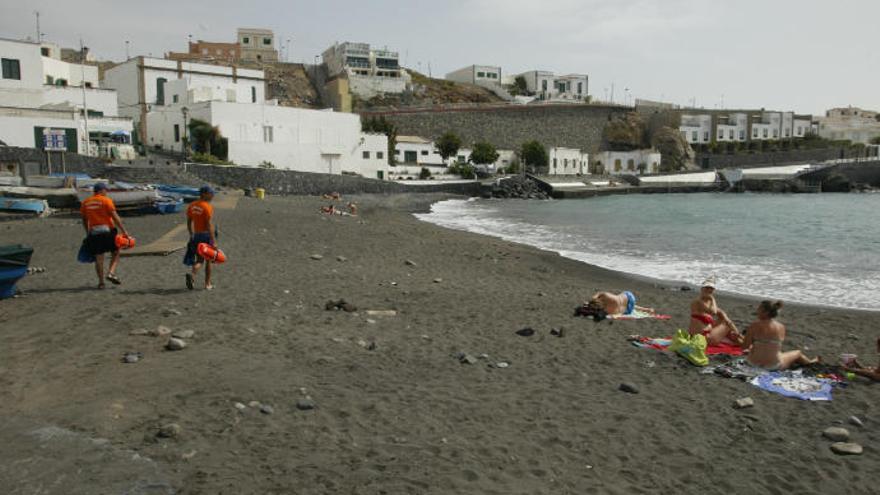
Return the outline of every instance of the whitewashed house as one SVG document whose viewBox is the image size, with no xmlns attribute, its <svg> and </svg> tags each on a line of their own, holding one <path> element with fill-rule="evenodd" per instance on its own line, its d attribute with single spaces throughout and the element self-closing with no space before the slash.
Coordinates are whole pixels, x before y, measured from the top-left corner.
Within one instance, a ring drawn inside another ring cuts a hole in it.
<svg viewBox="0 0 880 495">
<path fill-rule="evenodd" d="M 353 114 L 279 106 L 275 100 L 267 101 L 262 98 L 262 93 L 257 93 L 257 101 L 236 101 L 243 90 L 251 87 L 249 82 L 242 83 L 244 87 L 202 85 L 186 78 L 165 83 L 166 98 L 163 105 L 154 104 L 145 116 L 148 147 L 182 154 L 188 121 L 198 119 L 218 127 L 223 138 L 227 139 L 228 159 L 238 165 L 257 166 L 271 164 L 274 168 L 330 174 L 353 173 L 382 180 L 387 177 L 387 138 L 383 135 L 361 133 L 360 117 Z"/>
<path fill-rule="evenodd" d="M 64 133 L 67 151 L 85 153 L 88 141 L 90 154 L 97 154 L 98 149 L 109 150 L 110 136 L 132 132 L 132 120 L 119 116 L 116 91 L 99 88 L 97 67 L 60 61 L 60 50 L 53 44 L 0 39 L 0 139 L 11 146 L 43 148 L 43 133 L 54 132 Z M 117 151 L 127 145 L 121 142 L 113 147 Z"/>
<path fill-rule="evenodd" d="M 686 141 L 691 144 L 707 144 L 711 142 L 712 138 L 712 116 L 708 114 L 683 114 L 681 117 L 681 123 L 679 129 Z"/>
<path fill-rule="evenodd" d="M 536 96 L 538 100 L 553 101 L 584 101 L 588 94 L 588 76 L 584 74 L 570 74 L 559 76 L 552 72 L 548 71 L 533 70 L 514 76 L 514 80 L 518 77 L 522 77 L 525 81 L 527 91 Z"/>
<path fill-rule="evenodd" d="M 549 166 L 548 175 L 580 175 L 589 173 L 589 167 L 588 154 L 582 153 L 580 149 L 560 147 L 553 147 L 548 150 L 549 160 Z"/>
<path fill-rule="evenodd" d="M 622 151 L 604 151 L 597 154 L 594 163 L 594 168 L 596 172 L 609 175 L 632 175 L 655 174 L 660 172 L 661 154 L 655 150 L 649 149 L 640 149 L 642 150 Z"/>
<path fill-rule="evenodd" d="M 729 112 L 718 111 L 685 113 L 681 115 L 680 131 L 689 144 L 732 143 L 742 143 L 752 141 L 760 141 L 803 138 L 811 133 L 811 117 L 797 115 L 792 112 L 761 111 L 751 112 Z"/>
<path fill-rule="evenodd" d="M 471 65 L 446 74 L 446 80 L 463 83 L 478 85 L 493 85 L 497 86 L 501 84 L 502 78 L 502 72 L 500 67 L 484 65 Z"/>
<path fill-rule="evenodd" d="M 445 167 L 446 165 L 439 153 L 436 149 L 433 141 L 417 136 L 401 135 L 397 137 L 395 149 L 395 160 L 398 165 L 413 166 L 438 167 Z"/>
</svg>

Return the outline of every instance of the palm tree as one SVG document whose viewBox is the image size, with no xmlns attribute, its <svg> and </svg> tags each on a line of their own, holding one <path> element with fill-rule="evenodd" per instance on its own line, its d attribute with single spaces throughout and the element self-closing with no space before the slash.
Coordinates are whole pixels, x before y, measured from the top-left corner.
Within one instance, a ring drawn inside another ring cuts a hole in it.
<svg viewBox="0 0 880 495">
<path fill-rule="evenodd" d="M 216 145 L 222 139 L 222 135 L 218 126 L 211 126 L 210 123 L 197 119 L 192 119 L 189 124 L 190 135 L 195 149 L 210 155 L 212 152 L 212 145 Z"/>
</svg>

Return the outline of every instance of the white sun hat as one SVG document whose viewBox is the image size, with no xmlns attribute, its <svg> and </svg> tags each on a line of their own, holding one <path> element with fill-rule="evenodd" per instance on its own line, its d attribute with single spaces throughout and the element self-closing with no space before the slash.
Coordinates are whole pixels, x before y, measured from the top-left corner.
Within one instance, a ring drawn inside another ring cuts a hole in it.
<svg viewBox="0 0 880 495">
<path fill-rule="evenodd" d="M 716 276 L 713 274 L 707 277 L 702 284 L 701 287 L 706 287 L 714 289 L 716 289 Z"/>
</svg>

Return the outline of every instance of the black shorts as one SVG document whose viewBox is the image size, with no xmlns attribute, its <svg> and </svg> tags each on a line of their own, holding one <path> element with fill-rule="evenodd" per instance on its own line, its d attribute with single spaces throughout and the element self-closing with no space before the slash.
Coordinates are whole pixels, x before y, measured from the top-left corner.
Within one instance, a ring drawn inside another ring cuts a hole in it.
<svg viewBox="0 0 880 495">
<path fill-rule="evenodd" d="M 110 232 L 101 233 L 88 235 L 84 241 L 84 249 L 92 256 L 103 254 L 109 252 L 115 252 L 119 249 L 116 245 L 115 240 L 117 233 L 117 229 L 111 229 Z"/>
</svg>

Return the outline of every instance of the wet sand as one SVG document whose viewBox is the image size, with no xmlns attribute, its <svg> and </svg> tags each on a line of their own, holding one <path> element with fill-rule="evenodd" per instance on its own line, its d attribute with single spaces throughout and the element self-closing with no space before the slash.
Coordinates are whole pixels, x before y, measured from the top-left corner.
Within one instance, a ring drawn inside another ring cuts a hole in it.
<svg viewBox="0 0 880 495">
<path fill-rule="evenodd" d="M 33 265 L 48 269 L 19 283 L 25 295 L 0 302 L 0 485 L 3 493 L 359 494 L 440 493 L 520 494 L 603 493 L 874 493 L 880 477 L 876 468 L 880 430 L 880 387 L 858 380 L 828 403 L 808 403 L 769 394 L 742 382 L 705 375 L 672 355 L 632 347 L 624 338 L 631 333 L 662 337 L 687 324 L 690 292 L 586 265 L 526 246 L 436 227 L 411 216 L 440 196 L 360 197 L 360 218 L 319 215 L 320 198 L 243 198 L 235 210 L 217 211 L 221 245 L 231 260 L 216 269 L 216 291 L 185 291 L 182 256 L 123 258 L 119 272 L 123 285 L 96 292 L 93 267 L 74 262 L 83 231 L 77 218 L 0 222 L 1 242 L 34 245 Z M 787 305 L 780 319 L 790 328 L 786 349 L 805 347 L 834 361 L 841 352 L 855 352 L 873 363 L 880 313 Z M 572 317 L 573 307 L 597 290 L 634 290 L 642 303 L 674 316 L 672 320 L 600 323 Z M 834 455 L 820 432 L 853 414 L 865 420 L 865 428 L 844 424 L 866 451 L 856 458 Z M 125 218 L 140 244 L 157 239 L 184 220 L 178 215 Z M 165 338 L 129 335 L 160 326 L 196 332 L 183 351 L 164 351 Z M 754 301 L 721 294 L 719 304 L 743 327 L 749 322 Z M 342 298 L 358 307 L 355 313 L 325 310 L 325 302 Z M 156 438 L 158 428 L 172 422 L 182 428 L 175 438 Z M 456 352 L 490 356 L 472 365 L 459 363 Z M 253 401 L 272 406 L 271 415 L 234 405 Z M 132 365 L 119 362 L 125 351 L 143 352 L 143 360 Z M 737 411 L 731 404 L 740 397 L 753 397 L 755 408 Z M 303 412 L 295 404 L 308 396 L 317 408 Z M 621 381 L 637 385 L 638 395 L 618 391 Z M 395 316 L 367 315 L 364 310 L 395 310 Z M 538 333 L 522 338 L 513 332 L 528 326 Z M 552 327 L 565 328 L 562 339 L 549 335 Z"/>
</svg>

